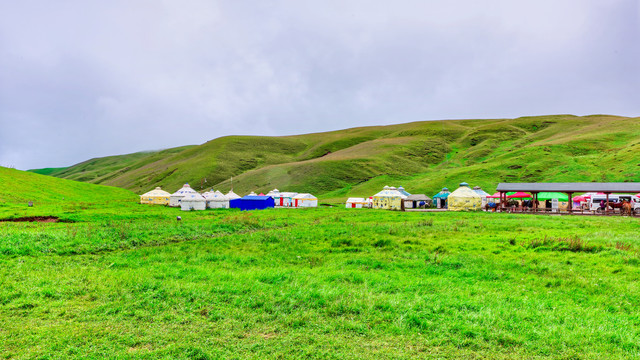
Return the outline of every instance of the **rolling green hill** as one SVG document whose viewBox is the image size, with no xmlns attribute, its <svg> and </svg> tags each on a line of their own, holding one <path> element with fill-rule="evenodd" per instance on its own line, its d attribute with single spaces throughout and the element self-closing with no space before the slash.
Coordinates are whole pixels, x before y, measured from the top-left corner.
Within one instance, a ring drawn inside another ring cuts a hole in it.
<svg viewBox="0 0 640 360">
<path fill-rule="evenodd" d="M 640 118 L 597 115 L 580 117 L 571 115 L 555 115 L 509 119 L 428 121 L 386 126 L 363 127 L 323 133 L 281 137 L 233 136 L 214 139 L 202 145 L 170 149 L 158 152 L 142 153 L 93 159 L 50 174 L 58 177 L 121 187 L 140 193 L 159 185 L 172 192 L 187 181 L 196 189 L 212 187 L 226 191 L 231 187 L 231 176 L 236 193 L 265 192 L 274 188 L 293 191 L 315 193 L 326 201 L 338 201 L 350 196 L 369 196 L 386 184 L 405 187 L 410 192 L 432 194 L 444 186 L 455 188 L 462 181 L 481 186 L 491 193 L 499 181 L 640 181 Z"/>
<path fill-rule="evenodd" d="M 97 185 L 57 178 L 8 168 L 0 167 L 0 206 L 20 204 L 25 204 L 29 201 L 33 201 L 37 205 L 43 204 L 70 203 L 99 203 L 125 201 L 135 201 L 139 198 L 135 194 L 128 190 L 115 187 Z"/>
</svg>

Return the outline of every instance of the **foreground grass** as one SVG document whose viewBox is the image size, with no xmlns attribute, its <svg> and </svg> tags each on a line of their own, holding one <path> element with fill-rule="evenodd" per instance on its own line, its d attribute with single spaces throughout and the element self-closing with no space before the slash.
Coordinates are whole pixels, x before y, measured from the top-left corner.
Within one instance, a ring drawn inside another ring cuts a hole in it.
<svg viewBox="0 0 640 360">
<path fill-rule="evenodd" d="M 0 223 L 0 356 L 7 358 L 345 358 L 556 358 L 565 359 L 630 358 L 640 356 L 640 315 L 638 218 L 555 217 L 476 213 L 407 213 L 341 209 L 281 209 L 258 212 L 214 211 L 185 213 L 172 209 L 126 204 L 120 207 L 88 206 L 81 210 L 68 207 L 0 208 L 0 217 L 31 215 L 57 215 L 74 223 Z"/>
</svg>

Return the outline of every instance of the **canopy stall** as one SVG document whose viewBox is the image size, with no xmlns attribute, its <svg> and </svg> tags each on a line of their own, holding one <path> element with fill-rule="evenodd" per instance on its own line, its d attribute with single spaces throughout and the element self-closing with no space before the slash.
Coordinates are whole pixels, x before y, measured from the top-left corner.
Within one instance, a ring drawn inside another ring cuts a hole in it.
<svg viewBox="0 0 640 360">
<path fill-rule="evenodd" d="M 523 192 L 522 192 L 518 191 L 520 192 L 510 193 L 510 195 L 507 195 L 507 199 L 519 199 L 530 198 L 534 197 L 530 194 Z"/>
</svg>

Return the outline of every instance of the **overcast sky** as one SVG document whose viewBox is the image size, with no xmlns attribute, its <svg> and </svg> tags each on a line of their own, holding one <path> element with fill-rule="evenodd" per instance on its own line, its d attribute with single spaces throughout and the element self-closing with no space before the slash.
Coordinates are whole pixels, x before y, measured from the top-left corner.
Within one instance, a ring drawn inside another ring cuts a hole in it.
<svg viewBox="0 0 640 360">
<path fill-rule="evenodd" d="M 433 0 L 399 1 L 304 1 L 122 0 L 96 1 L 0 0 L 0 164 L 21 169 L 67 166 L 90 158 L 201 143 L 220 136 L 237 134 L 284 135 L 423 120 L 467 118 L 497 118 L 547 114 L 591 114 L 640 115 L 640 0 L 437 1 Z"/>
</svg>

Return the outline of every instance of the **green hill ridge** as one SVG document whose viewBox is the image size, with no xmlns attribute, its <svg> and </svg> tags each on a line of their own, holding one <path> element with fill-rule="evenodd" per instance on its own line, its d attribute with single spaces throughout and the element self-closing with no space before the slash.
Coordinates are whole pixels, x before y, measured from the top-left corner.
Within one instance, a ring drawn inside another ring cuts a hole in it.
<svg viewBox="0 0 640 360">
<path fill-rule="evenodd" d="M 126 201 L 135 201 L 139 198 L 131 191 L 116 187 L 91 184 L 52 177 L 8 168 L 0 167 L 0 206 L 22 204 L 32 201 L 37 205 L 43 204 L 72 203 L 100 203 Z"/>
<path fill-rule="evenodd" d="M 551 115 L 508 119 L 427 121 L 385 126 L 362 127 L 321 133 L 278 137 L 244 136 L 229 136 L 215 139 L 201 145 L 93 159 L 67 168 L 32 170 L 63 178 L 120 187 L 141 193 L 160 185 L 171 193 L 188 181 L 195 189 L 214 188 L 226 191 L 231 188 L 231 176 L 234 190 L 239 193 L 266 192 L 272 189 L 314 193 L 327 201 L 338 201 L 350 196 L 370 196 L 385 185 L 403 185 L 410 192 L 432 195 L 444 186 L 455 188 L 462 181 L 481 186 L 490 193 L 500 181 L 640 181 L 640 119 L 606 115 L 577 116 L 569 115 Z"/>
</svg>

